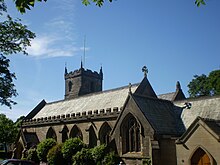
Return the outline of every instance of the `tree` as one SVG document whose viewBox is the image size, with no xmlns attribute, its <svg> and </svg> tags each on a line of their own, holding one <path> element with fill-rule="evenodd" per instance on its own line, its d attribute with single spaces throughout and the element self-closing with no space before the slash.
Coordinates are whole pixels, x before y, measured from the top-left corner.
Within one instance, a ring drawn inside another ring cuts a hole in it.
<svg viewBox="0 0 220 165">
<path fill-rule="evenodd" d="M 17 136 L 18 130 L 13 121 L 6 117 L 6 115 L 2 114 L 0 114 L 0 143 L 4 144 L 6 154 L 7 152 L 7 144 L 11 144 L 14 143 Z"/>
<path fill-rule="evenodd" d="M 17 8 L 21 13 L 25 13 L 27 8 L 29 10 L 32 8 L 30 7 L 34 7 L 36 1 L 40 2 L 44 1 L 45 2 L 48 0 L 14 0 Z M 87 5 L 91 4 L 91 2 L 95 3 L 96 5 L 100 7 L 103 6 L 104 2 L 104 0 L 81 0 L 83 4 L 87 6 Z M 195 0 L 195 4 L 199 7 L 201 4 L 204 5 L 205 5 L 205 0 Z M 113 1 L 111 0 L 105 0 L 111 2 Z"/>
<path fill-rule="evenodd" d="M 208 77 L 204 74 L 200 75 L 201 76 L 195 75 L 194 78 L 188 85 L 188 89 L 189 88 L 188 92 L 190 96 L 190 97 L 207 96 L 219 95 L 220 93 L 220 70 L 215 70 L 211 72 L 210 73 Z"/>
<path fill-rule="evenodd" d="M 36 148 L 30 148 L 28 151 L 27 160 L 29 160 L 33 161 L 38 164 L 40 163 L 40 161 L 37 154 Z"/>
<path fill-rule="evenodd" d="M 27 29 L 27 26 L 21 24 L 21 20 L 19 19 L 13 19 L 8 15 L 7 15 L 4 21 L 0 23 L 0 104 L 8 106 L 10 109 L 15 102 L 10 99 L 14 96 L 17 96 L 17 94 L 13 80 L 17 79 L 16 78 L 15 73 L 9 71 L 9 64 L 10 60 L 7 57 L 7 55 L 21 53 L 28 55 L 27 54 L 26 50 L 27 46 L 30 46 L 30 41 L 35 37 L 34 33 Z M 0 0 L 0 14 L 3 18 L 4 14 L 7 14 L 7 7 L 4 1 L 5 0 Z"/>
<path fill-rule="evenodd" d="M 49 150 L 49 151 L 47 155 L 48 165 L 59 165 L 63 164 L 61 165 L 65 165 L 67 164 L 64 158 L 63 159 L 63 155 L 61 151 L 62 147 L 63 144 L 58 144 L 54 146 Z"/>
<path fill-rule="evenodd" d="M 86 148 L 82 148 L 82 150 L 78 152 L 74 155 L 73 155 L 72 159 L 73 161 L 73 165 L 96 165 L 96 164 L 93 158 L 92 154 L 91 149 Z"/>
<path fill-rule="evenodd" d="M 20 128 L 23 120 L 24 120 L 25 116 L 20 116 L 15 122 L 16 127 L 19 128 Z"/>
<path fill-rule="evenodd" d="M 91 149 L 91 152 L 94 160 L 97 165 L 100 164 L 101 164 L 101 162 L 103 159 L 106 153 L 105 149 L 106 151 L 106 145 L 104 144 L 97 146 Z"/>
<path fill-rule="evenodd" d="M 211 95 L 220 95 L 220 70 L 215 70 L 211 72 L 210 73 L 208 77 L 209 85 L 211 89 L 210 88 L 211 92 Z"/>
<path fill-rule="evenodd" d="M 71 138 L 67 140 L 66 140 L 63 145 L 62 150 L 63 157 L 68 161 L 66 162 L 71 162 L 72 156 L 82 149 L 85 145 L 80 138 Z"/>
<path fill-rule="evenodd" d="M 47 162 L 47 155 L 49 151 L 52 147 L 56 145 L 56 141 L 54 139 L 50 138 L 48 139 L 46 139 L 38 144 L 37 147 L 37 153 L 40 160 L 44 162 Z"/>
</svg>

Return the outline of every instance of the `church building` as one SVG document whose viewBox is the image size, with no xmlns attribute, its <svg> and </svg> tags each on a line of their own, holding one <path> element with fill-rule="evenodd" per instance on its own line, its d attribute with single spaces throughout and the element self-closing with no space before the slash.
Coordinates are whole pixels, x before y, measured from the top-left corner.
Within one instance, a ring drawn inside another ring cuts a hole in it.
<svg viewBox="0 0 220 165">
<path fill-rule="evenodd" d="M 106 144 L 119 155 L 123 162 L 128 165 L 140 165 L 147 161 L 154 165 L 215 165 L 220 164 L 220 96 L 192 98 L 186 98 L 182 90 L 179 82 L 177 82 L 175 92 L 159 95 L 156 94 L 147 77 L 147 68 L 143 67 L 144 76 L 141 82 L 136 84 L 132 84 L 114 89 L 102 91 L 103 72 L 101 67 L 100 72 L 92 71 L 81 66 L 80 68 L 72 72 L 68 72 L 66 68 L 64 73 L 65 85 L 65 94 L 63 100 L 47 103 L 44 99 L 25 117 L 17 144 L 17 157 L 20 158 L 22 150 L 26 147 L 29 148 L 37 144 L 47 138 L 53 138 L 58 142 L 63 142 L 69 138 L 80 137 L 90 148 L 102 144 Z"/>
</svg>

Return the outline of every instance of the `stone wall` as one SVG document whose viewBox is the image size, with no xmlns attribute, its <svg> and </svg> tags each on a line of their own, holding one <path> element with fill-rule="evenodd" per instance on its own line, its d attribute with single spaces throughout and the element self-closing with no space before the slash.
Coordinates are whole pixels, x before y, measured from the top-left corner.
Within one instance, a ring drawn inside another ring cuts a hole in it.
<svg viewBox="0 0 220 165">
<path fill-rule="evenodd" d="M 194 132 L 190 132 L 191 135 L 190 136 L 185 143 L 179 143 L 176 145 L 177 153 L 177 164 L 180 165 L 190 165 L 191 158 L 197 149 L 200 148 L 206 152 L 209 157 L 211 161 L 211 165 L 215 165 L 220 164 L 220 144 L 218 140 L 209 132 L 203 127 L 204 126 L 199 125 Z"/>
</svg>

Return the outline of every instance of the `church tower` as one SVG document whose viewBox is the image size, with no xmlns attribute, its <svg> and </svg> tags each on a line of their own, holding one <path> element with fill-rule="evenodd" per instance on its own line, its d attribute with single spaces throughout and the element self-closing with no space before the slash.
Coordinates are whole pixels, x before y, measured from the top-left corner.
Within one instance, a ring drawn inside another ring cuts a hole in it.
<svg viewBox="0 0 220 165">
<path fill-rule="evenodd" d="M 65 99 L 67 99 L 76 98 L 76 97 L 91 93 L 102 91 L 102 83 L 103 77 L 102 66 L 101 68 L 99 72 L 99 73 L 95 71 L 94 72 L 88 69 L 84 69 L 81 61 L 81 65 L 80 69 L 73 71 L 75 72 L 70 72 L 68 73 L 66 66 L 65 68 L 65 72 L 64 76 L 65 80 Z"/>
</svg>

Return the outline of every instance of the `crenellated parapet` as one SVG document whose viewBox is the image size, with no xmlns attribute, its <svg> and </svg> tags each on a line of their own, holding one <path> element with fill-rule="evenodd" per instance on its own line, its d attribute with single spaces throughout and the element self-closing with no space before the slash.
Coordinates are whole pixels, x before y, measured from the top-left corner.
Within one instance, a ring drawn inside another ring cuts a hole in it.
<svg viewBox="0 0 220 165">
<path fill-rule="evenodd" d="M 65 80 L 65 99 L 70 99 L 78 97 L 84 95 L 96 92 L 98 92 L 102 91 L 102 86 L 103 76 L 102 67 L 99 72 L 98 74 L 98 72 L 87 69 L 84 69 L 81 64 L 81 67 L 78 69 L 72 72 L 67 73 L 69 72 L 67 70 L 65 67 L 65 72 L 64 76 Z"/>
<path fill-rule="evenodd" d="M 67 71 L 64 76 L 65 76 L 65 79 L 72 78 L 84 75 L 89 77 L 93 77 L 99 79 L 103 79 L 103 74 L 101 70 L 100 71 L 99 73 L 95 71 L 94 71 L 87 69 L 82 68 L 75 70 L 68 73 Z"/>
<path fill-rule="evenodd" d="M 116 107 L 112 108 L 109 108 L 97 110 L 93 110 L 87 111 L 79 112 L 68 114 L 63 114 L 55 116 L 51 116 L 38 118 L 28 119 L 24 120 L 22 124 L 23 127 L 27 127 L 43 125 L 62 123 L 68 123 L 76 121 L 78 122 L 82 121 L 80 122 L 91 120 L 101 120 L 113 118 L 117 118 L 122 108 Z"/>
</svg>

